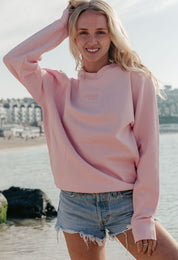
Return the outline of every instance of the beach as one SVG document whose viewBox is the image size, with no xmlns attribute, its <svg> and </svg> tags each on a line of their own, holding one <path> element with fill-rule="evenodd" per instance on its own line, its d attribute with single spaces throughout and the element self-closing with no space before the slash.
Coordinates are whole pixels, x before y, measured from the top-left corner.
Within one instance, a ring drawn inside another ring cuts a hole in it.
<svg viewBox="0 0 178 260">
<path fill-rule="evenodd" d="M 38 146 L 45 145 L 46 143 L 46 139 L 45 135 L 41 135 L 40 137 L 34 138 L 25 139 L 17 137 L 13 137 L 9 139 L 7 138 L 0 137 L 0 151 L 2 150 L 17 149 L 34 146 Z"/>
</svg>

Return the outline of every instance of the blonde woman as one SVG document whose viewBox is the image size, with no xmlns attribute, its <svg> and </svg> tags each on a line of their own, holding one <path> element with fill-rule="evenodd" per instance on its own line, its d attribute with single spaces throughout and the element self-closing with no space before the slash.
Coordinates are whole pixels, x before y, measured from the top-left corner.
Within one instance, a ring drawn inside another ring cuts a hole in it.
<svg viewBox="0 0 178 260">
<path fill-rule="evenodd" d="M 43 109 L 44 125 L 53 175 L 56 186 L 61 189 L 56 230 L 63 230 L 71 260 L 106 260 L 105 243 L 106 235 L 119 240 L 136 259 L 169 259 L 174 260 L 178 259 L 178 245 L 162 226 L 154 220 L 154 215 L 157 207 L 159 191 L 159 136 L 157 108 L 155 95 L 157 82 L 153 75 L 141 62 L 140 58 L 131 48 L 126 34 L 113 9 L 105 2 L 101 0 L 93 0 L 89 1 L 70 1 L 68 7 L 64 12 L 62 17 L 25 41 L 12 50 L 4 57 L 4 61 L 9 70 L 28 90 Z M 79 71 L 77 79 L 69 78 L 61 71 L 40 68 L 38 61 L 43 53 L 55 48 L 69 35 L 70 49 L 76 61 L 76 66 Z"/>
</svg>

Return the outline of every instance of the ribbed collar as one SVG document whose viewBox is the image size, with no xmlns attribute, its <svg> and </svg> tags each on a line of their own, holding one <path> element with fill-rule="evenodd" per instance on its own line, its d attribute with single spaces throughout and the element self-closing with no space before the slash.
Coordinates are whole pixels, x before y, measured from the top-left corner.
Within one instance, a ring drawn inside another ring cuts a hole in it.
<svg viewBox="0 0 178 260">
<path fill-rule="evenodd" d="M 113 64 L 106 65 L 102 67 L 99 71 L 93 73 L 87 72 L 83 70 L 79 71 L 78 76 L 78 78 L 89 79 L 95 79 L 99 78 L 107 72 L 116 67 L 118 67 L 118 64 L 113 63 Z"/>
</svg>

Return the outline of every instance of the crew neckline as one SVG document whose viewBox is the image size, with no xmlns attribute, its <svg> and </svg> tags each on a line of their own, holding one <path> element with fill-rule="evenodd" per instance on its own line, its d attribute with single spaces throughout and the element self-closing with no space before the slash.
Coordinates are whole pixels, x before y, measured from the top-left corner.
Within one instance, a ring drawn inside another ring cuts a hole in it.
<svg viewBox="0 0 178 260">
<path fill-rule="evenodd" d="M 108 64 L 104 66 L 96 72 L 88 72 L 84 70 L 79 71 L 78 76 L 79 78 L 90 79 L 94 79 L 98 78 L 102 76 L 105 71 L 106 73 L 106 71 L 111 69 L 119 65 L 115 63 L 110 63 L 112 64 Z"/>
</svg>

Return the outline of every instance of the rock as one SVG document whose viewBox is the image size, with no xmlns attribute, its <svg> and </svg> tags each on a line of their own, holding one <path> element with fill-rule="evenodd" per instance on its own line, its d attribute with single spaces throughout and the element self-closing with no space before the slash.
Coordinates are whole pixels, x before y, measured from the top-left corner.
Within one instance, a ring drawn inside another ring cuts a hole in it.
<svg viewBox="0 0 178 260">
<path fill-rule="evenodd" d="M 2 193 L 0 193 L 0 224 L 4 223 L 5 221 L 6 223 L 7 211 L 8 204 L 6 199 Z"/>
<path fill-rule="evenodd" d="M 56 217 L 57 213 L 53 205 L 52 205 L 50 200 L 44 192 L 39 189 L 31 189 L 16 187 L 12 187 L 7 190 L 2 191 L 3 195 L 7 198 L 8 204 L 7 218 L 33 218 L 52 217 Z"/>
</svg>

